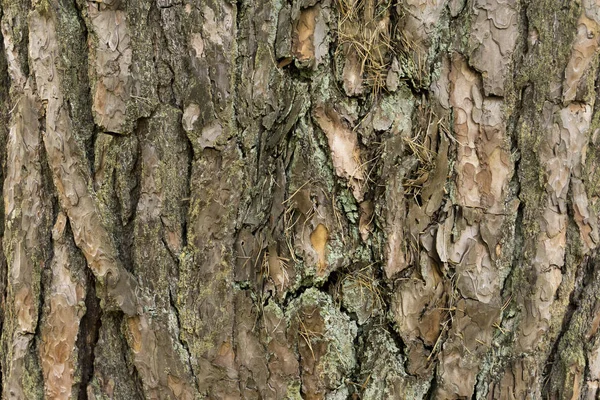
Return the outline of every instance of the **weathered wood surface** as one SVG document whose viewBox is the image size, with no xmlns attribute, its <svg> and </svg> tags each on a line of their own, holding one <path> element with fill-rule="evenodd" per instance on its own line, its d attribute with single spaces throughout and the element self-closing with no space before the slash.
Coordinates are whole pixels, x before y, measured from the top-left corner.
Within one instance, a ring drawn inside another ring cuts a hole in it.
<svg viewBox="0 0 600 400">
<path fill-rule="evenodd" d="M 597 399 L 600 395 L 600 268 L 598 222 L 600 207 L 600 114 L 597 102 L 600 34 L 600 2 L 548 0 L 288 0 L 1 0 L 0 103 L 0 180 L 3 192 L 0 257 L 1 391 L 4 399 L 360 399 Z"/>
</svg>

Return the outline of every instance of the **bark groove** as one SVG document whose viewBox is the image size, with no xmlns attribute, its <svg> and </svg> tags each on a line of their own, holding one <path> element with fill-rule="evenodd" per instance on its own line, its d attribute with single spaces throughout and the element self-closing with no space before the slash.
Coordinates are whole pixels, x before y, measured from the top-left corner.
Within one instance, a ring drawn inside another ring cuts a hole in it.
<svg viewBox="0 0 600 400">
<path fill-rule="evenodd" d="M 593 399 L 600 396 L 600 294 L 598 214 L 600 210 L 600 114 L 599 91 L 600 5 L 597 1 L 439 0 L 237 0 L 0 0 L 0 182 L 4 200 L 0 210 L 0 391 L 5 399 L 359 399 L 497 399 L 550 398 Z"/>
</svg>

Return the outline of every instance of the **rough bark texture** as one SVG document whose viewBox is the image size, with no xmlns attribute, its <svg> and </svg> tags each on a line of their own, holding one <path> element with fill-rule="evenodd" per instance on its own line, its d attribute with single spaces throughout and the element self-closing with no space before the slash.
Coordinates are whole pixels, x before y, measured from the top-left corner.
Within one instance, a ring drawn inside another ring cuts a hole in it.
<svg viewBox="0 0 600 400">
<path fill-rule="evenodd" d="M 0 179 L 4 200 L 0 213 L 0 370 L 2 399 L 540 399 L 600 399 L 600 263 L 598 221 L 600 209 L 600 112 L 599 93 L 600 2 L 596 0 L 237 0 L 1 0 L 0 85 Z"/>
</svg>

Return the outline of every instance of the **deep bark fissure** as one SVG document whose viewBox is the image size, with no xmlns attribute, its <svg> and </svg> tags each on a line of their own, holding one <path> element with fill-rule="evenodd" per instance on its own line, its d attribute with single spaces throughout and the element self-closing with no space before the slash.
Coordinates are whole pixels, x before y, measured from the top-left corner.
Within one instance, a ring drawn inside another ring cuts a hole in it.
<svg viewBox="0 0 600 400">
<path fill-rule="evenodd" d="M 595 287 L 600 179 L 597 175 L 598 67 L 600 9 L 590 1 L 569 5 L 552 0 L 523 4 L 517 1 L 341 2 L 329 0 L 264 1 L 158 0 L 156 4 L 143 1 L 68 1 L 50 5 L 4 0 L 2 6 L 1 110 L 0 119 L 12 134 L 0 138 L 5 214 L 0 229 L 7 258 L 0 260 L 2 367 L 0 374 L 3 396 L 54 397 L 65 376 L 78 380 L 79 398 L 280 398 L 485 398 L 599 395 L 600 382 L 600 337 L 593 329 L 597 312 L 588 299 Z M 80 328 L 60 379 L 47 372 L 60 354 L 59 340 L 43 340 L 61 321 L 60 309 Z M 5 164 L 6 154 L 17 159 L 38 144 L 18 141 L 45 132 L 39 155 L 27 153 L 22 173 Z M 38 249 L 46 265 L 38 286 L 18 274 L 41 270 L 40 260 L 21 251 Z M 31 315 L 34 329 L 24 355 L 14 351 Z M 72 226 L 50 252 L 52 224 L 58 232 L 66 213 Z M 25 362 L 31 368 L 32 388 L 17 378 Z M 39 168 L 43 185 L 27 187 Z M 85 274 L 77 274 L 82 254 L 87 257 Z M 40 196 L 42 208 L 27 202 Z M 26 242 L 38 232 L 43 241 Z"/>
<path fill-rule="evenodd" d="M 4 38 L 0 31 L 0 108 L 0 117 L 2 121 L 8 120 L 8 113 L 10 110 L 6 107 L 11 103 L 7 100 L 10 98 L 8 93 L 9 83 L 9 78 L 7 70 L 7 62 L 5 57 Z M 4 324 L 7 293 L 7 263 L 2 242 L 0 239 L 0 349 L 4 352 L 2 347 L 4 332 Z M 0 131 L 0 193 L 4 193 L 4 180 L 6 175 L 7 143 L 7 130 L 3 127 Z M 0 238 L 4 236 L 5 228 L 5 206 L 3 201 L 0 205 Z M 3 393 L 3 370 L 4 360 L 0 364 L 0 393 Z M 4 15 L 2 4 L 0 2 L 0 20 L 2 22 Z"/>
<path fill-rule="evenodd" d="M 78 350 L 78 356 L 81 372 L 81 379 L 79 385 L 79 391 L 78 400 L 88 400 L 87 387 L 93 377 L 94 371 L 95 351 L 99 338 L 102 316 L 102 310 L 100 306 L 100 302 L 95 293 L 95 279 L 87 267 L 85 272 L 88 290 L 85 301 L 86 313 L 82 318 L 77 340 L 76 346 Z"/>
<path fill-rule="evenodd" d="M 177 324 L 177 331 L 180 332 L 181 328 L 180 312 L 176 303 L 173 298 L 173 294 L 169 290 L 169 297 L 170 305 L 173 311 L 176 318 Z M 191 371 L 193 365 L 192 360 L 192 356 L 188 345 L 186 341 L 182 339 L 180 334 L 177 338 L 178 342 L 183 348 L 186 353 L 188 365 Z M 192 375 L 194 382 L 194 387 L 199 391 L 198 381 L 196 375 Z"/>
<path fill-rule="evenodd" d="M 129 351 L 127 351 L 128 346 L 124 339 L 122 345 L 124 351 L 120 357 L 123 361 L 126 366 L 131 366 L 131 377 L 133 381 L 135 387 L 138 394 L 140 398 L 144 398 L 144 390 L 143 379 L 141 375 L 137 365 L 133 360 L 133 357 Z M 120 325 L 122 331 L 125 331 L 124 326 L 125 315 L 121 312 L 115 312 L 116 318 L 119 322 L 119 327 Z"/>
<path fill-rule="evenodd" d="M 558 356 L 559 358 L 559 347 L 563 338 L 569 329 L 574 315 L 579 308 L 581 301 L 581 297 L 586 289 L 586 285 L 576 286 L 575 290 L 570 293 L 568 306 L 564 314 L 560 330 L 558 334 L 555 342 L 545 362 L 545 366 L 542 377 L 546 383 L 550 383 L 550 380 L 554 364 Z M 580 274 L 587 275 L 587 268 L 585 267 L 588 262 L 584 261 L 582 266 L 577 271 L 578 275 Z M 550 390 L 546 384 L 543 392 L 548 396 L 553 395 L 545 390 Z M 580 280 L 583 282 L 584 279 Z"/>
</svg>

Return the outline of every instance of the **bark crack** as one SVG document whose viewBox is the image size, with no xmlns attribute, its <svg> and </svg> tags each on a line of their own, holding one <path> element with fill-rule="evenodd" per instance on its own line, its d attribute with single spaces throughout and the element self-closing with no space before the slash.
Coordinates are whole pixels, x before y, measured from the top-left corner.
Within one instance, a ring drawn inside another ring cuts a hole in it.
<svg viewBox="0 0 600 400">
<path fill-rule="evenodd" d="M 185 352 L 187 357 L 186 363 L 189 369 L 190 375 L 194 381 L 194 387 L 196 391 L 199 391 L 199 386 L 198 379 L 194 371 L 191 353 L 186 340 L 181 338 L 181 331 L 182 327 L 180 318 L 180 313 L 176 302 L 173 297 L 173 294 L 169 288 L 169 300 L 172 311 L 176 317 L 177 325 L 177 331 L 179 336 L 176 338 L 179 344 Z"/>
</svg>

